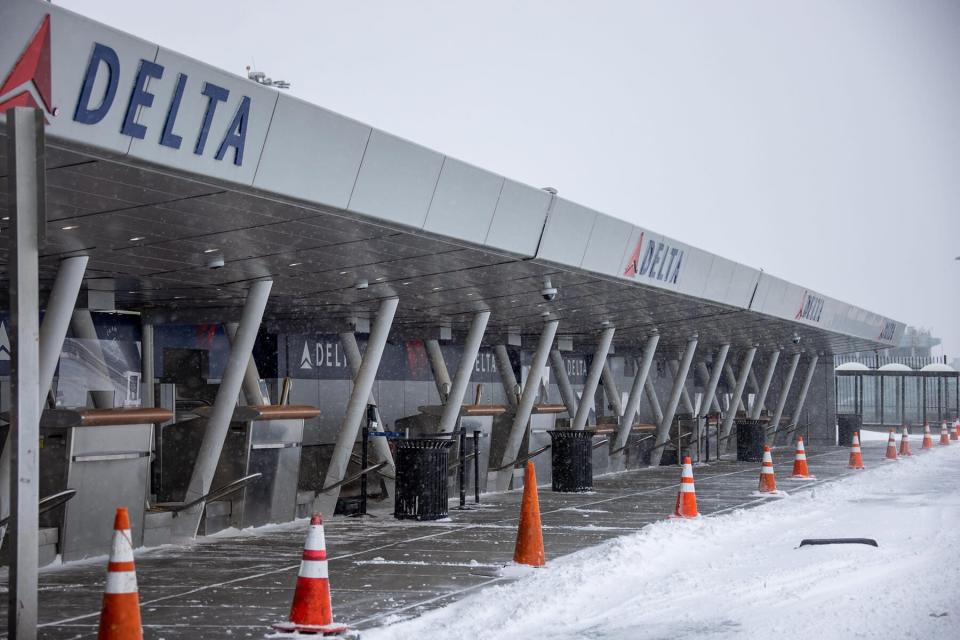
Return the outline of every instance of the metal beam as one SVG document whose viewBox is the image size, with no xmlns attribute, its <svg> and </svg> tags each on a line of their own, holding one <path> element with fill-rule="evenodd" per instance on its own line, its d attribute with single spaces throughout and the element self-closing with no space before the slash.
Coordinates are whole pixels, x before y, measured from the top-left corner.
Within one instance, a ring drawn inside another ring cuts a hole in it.
<svg viewBox="0 0 960 640">
<path fill-rule="evenodd" d="M 706 362 L 699 362 L 697 365 L 697 371 L 706 383 L 705 392 L 697 411 L 697 416 L 703 416 L 711 411 L 718 412 L 722 411 L 720 404 L 716 396 L 716 388 L 714 387 L 713 392 L 708 394 L 710 386 L 709 382 L 713 374 L 711 369 L 707 366 Z M 722 367 L 715 367 L 717 378 L 719 384 L 719 378 L 722 374 Z M 717 360 L 715 357 L 714 366 Z"/>
<path fill-rule="evenodd" d="M 581 430 L 585 428 L 590 410 L 593 406 L 593 401 L 615 330 L 612 325 L 604 328 L 600 335 L 588 373 L 575 416 L 571 425 L 572 429 Z"/>
<path fill-rule="evenodd" d="M 501 380 L 508 405 L 515 408 L 518 402 L 516 389 L 518 385 L 506 345 L 502 344 L 498 344 L 494 346 L 494 351 Z"/>
<path fill-rule="evenodd" d="M 736 412 L 742 409 L 742 410 L 746 411 L 746 405 L 745 405 L 742 397 L 742 393 L 738 396 L 733 394 L 731 391 L 737 387 L 737 378 L 731 365 L 728 363 L 723 367 L 724 375 L 727 388 L 731 390 L 730 408 L 727 411 Z"/>
<path fill-rule="evenodd" d="M 602 376 L 602 382 L 604 393 L 608 403 L 612 406 L 612 409 L 618 418 L 623 415 L 623 408 L 619 390 L 609 360 L 604 361 Z"/>
<path fill-rule="evenodd" d="M 706 386 L 704 394 L 704 399 L 701 404 L 699 416 L 704 417 L 708 414 L 711 406 L 710 400 L 716 401 L 716 391 L 718 386 L 721 373 L 724 367 L 730 346 L 729 344 L 722 344 L 714 359 L 711 373 Z"/>
<path fill-rule="evenodd" d="M 261 280 L 253 283 L 248 291 L 237 333 L 231 349 L 206 427 L 183 502 L 188 503 L 203 497 L 210 491 L 215 472 L 236 404 L 273 283 L 269 280 Z M 196 535 L 206 503 L 202 502 L 179 513 L 174 520 L 175 535 L 179 538 L 190 538 Z"/>
<path fill-rule="evenodd" d="M 662 420 L 664 415 L 661 407 L 655 387 L 650 377 L 648 376 L 644 384 L 645 392 L 651 405 L 655 420 L 659 424 Z"/>
<path fill-rule="evenodd" d="M 649 336 L 644 347 L 643 354 L 630 390 L 626 407 L 620 419 L 613 448 L 614 451 L 621 450 L 627 444 L 628 438 L 639 408 L 643 392 L 654 357 L 659 340 L 659 334 L 655 333 Z M 622 457 L 622 451 L 614 455 Z"/>
<path fill-rule="evenodd" d="M 782 386 L 778 400 L 772 420 L 773 430 L 770 441 L 775 444 L 776 438 L 779 431 L 780 422 L 785 406 L 795 375 L 800 358 L 800 353 L 798 352 L 792 355 L 789 363 L 786 377 Z"/>
<path fill-rule="evenodd" d="M 464 345 L 462 356 L 450 388 L 450 392 L 444 403 L 444 407 L 439 424 L 438 432 L 450 432 L 455 428 L 461 409 L 470 378 L 475 366 L 482 340 L 490 315 L 490 311 L 480 311 L 475 314 L 470 326 Z"/>
<path fill-rule="evenodd" d="M 154 332 L 154 325 L 148 322 L 142 322 L 141 327 L 141 385 L 142 389 L 141 398 L 141 406 L 151 408 L 155 407 L 155 396 L 154 392 L 155 382 L 155 355 Z"/>
<path fill-rule="evenodd" d="M 695 413 L 695 409 L 687 389 L 686 390 L 685 381 L 681 388 L 681 402 L 686 410 L 691 415 Z M 670 360 L 669 367 L 673 375 L 677 374 L 679 363 L 675 360 Z"/>
<path fill-rule="evenodd" d="M 651 452 L 651 459 L 650 464 L 655 467 L 659 465 L 664 447 L 659 445 L 665 444 L 669 437 L 669 432 L 681 395 L 698 343 L 698 339 L 696 334 L 689 339 L 680 364 L 679 369 L 675 377 L 666 409 L 658 426 L 654 448 Z"/>
<path fill-rule="evenodd" d="M 571 420 L 576 416 L 577 407 L 577 400 L 576 395 L 569 380 L 569 377 L 561 353 L 558 349 L 552 349 L 550 353 L 550 366 L 557 383 L 561 397 L 563 403 Z"/>
<path fill-rule="evenodd" d="M 506 442 L 500 465 L 507 467 L 497 473 L 496 488 L 501 491 L 508 489 L 513 475 L 513 463 L 516 459 L 539 389 L 548 357 L 558 326 L 558 320 L 548 320 L 544 324 L 523 389 Z"/>
<path fill-rule="evenodd" d="M 763 381 L 754 404 L 751 417 L 758 420 L 762 411 L 765 407 L 765 400 L 772 382 L 778 360 L 781 352 L 780 349 L 775 349 L 770 355 Z"/>
<path fill-rule="evenodd" d="M 761 386 L 758 382 L 754 371 L 751 370 L 749 374 L 748 383 L 756 392 L 755 400 L 754 404 L 757 404 L 756 399 L 759 398 Z M 766 409 L 764 403 L 759 403 L 762 409 Z M 752 414 L 752 407 L 751 412 Z"/>
<path fill-rule="evenodd" d="M 242 387 L 242 391 L 246 404 L 253 406 L 269 404 L 268 399 L 264 398 L 260 386 L 260 376 L 255 360 L 251 354 L 244 372 Z M 238 328 L 238 323 L 232 322 L 224 324 L 225 332 L 231 345 L 234 343 Z"/>
<path fill-rule="evenodd" d="M 816 353 L 811 358 L 795 407 L 794 411 L 792 415 L 794 425 L 799 424 L 800 415 L 802 411 L 808 391 L 814 376 L 819 357 Z"/>
<path fill-rule="evenodd" d="M 724 420 L 721 435 L 722 438 L 728 438 L 727 446 L 729 446 L 729 436 L 737 412 L 738 400 L 743 394 L 757 349 L 754 345 L 748 349 L 743 358 L 739 377 L 735 381 L 735 387 L 733 393 L 733 398 L 731 404 L 731 408 L 727 413 Z M 723 445 L 718 445 L 718 452 Z"/>
<path fill-rule="evenodd" d="M 427 339 L 424 342 L 429 361 L 432 369 L 436 386 L 441 403 L 445 403 L 448 394 L 451 387 L 451 379 L 439 343 L 437 339 Z"/>
<path fill-rule="evenodd" d="M 353 381 L 353 386 L 339 430 L 330 462 L 322 486 L 329 487 L 338 483 L 345 477 L 349 462 L 366 409 L 399 301 L 396 297 L 382 300 L 370 334 L 367 346 L 358 372 Z M 325 492 L 318 493 L 314 500 L 313 511 L 332 517 L 341 488 L 337 486 Z"/>
<path fill-rule="evenodd" d="M 13 108 L 6 111 L 7 149 L 7 209 L 11 217 L 7 248 L 8 253 L 10 317 L 10 369 L 11 391 L 10 430 L 12 436 L 9 445 L 12 450 L 10 469 L 11 504 L 10 535 L 11 543 L 8 588 L 8 631 L 12 639 L 33 640 L 37 637 L 38 504 L 39 494 L 38 451 L 40 411 L 39 303 L 38 288 L 39 252 L 45 215 L 44 118 L 40 109 Z"/>
<path fill-rule="evenodd" d="M 362 359 L 355 333 L 350 331 L 340 333 L 339 337 L 351 375 L 354 379 L 358 376 L 362 363 Z M 381 462 L 386 462 L 389 476 L 396 477 L 394 460 L 386 437 L 376 437 L 371 439 L 376 457 Z M 384 422 L 380 413 L 372 386 L 367 400 L 368 404 L 373 405 L 377 421 L 377 431 L 385 430 Z M 391 500 L 394 496 L 395 484 L 393 479 L 385 480 L 388 496 Z"/>
</svg>

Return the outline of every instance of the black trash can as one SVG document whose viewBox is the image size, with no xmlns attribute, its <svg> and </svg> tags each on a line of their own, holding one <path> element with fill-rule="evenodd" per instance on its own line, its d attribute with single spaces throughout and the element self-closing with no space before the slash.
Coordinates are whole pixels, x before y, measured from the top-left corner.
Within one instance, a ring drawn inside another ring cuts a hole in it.
<svg viewBox="0 0 960 640">
<path fill-rule="evenodd" d="M 595 432 L 586 430 L 552 430 L 546 432 L 551 436 L 552 468 L 552 490 L 558 492 L 586 492 L 592 490 L 592 438 Z"/>
<path fill-rule="evenodd" d="M 422 439 L 397 440 L 396 459 L 395 508 L 394 513 L 395 519 L 435 520 L 448 516 L 448 452 L 453 443 L 448 439 Z"/>
<path fill-rule="evenodd" d="M 837 446 L 846 447 L 851 446 L 853 433 L 858 432 L 862 430 L 862 415 L 853 413 L 837 414 Z"/>
<path fill-rule="evenodd" d="M 737 461 L 756 462 L 762 461 L 764 445 L 766 440 L 765 433 L 768 419 L 735 418 L 737 446 Z"/>
</svg>

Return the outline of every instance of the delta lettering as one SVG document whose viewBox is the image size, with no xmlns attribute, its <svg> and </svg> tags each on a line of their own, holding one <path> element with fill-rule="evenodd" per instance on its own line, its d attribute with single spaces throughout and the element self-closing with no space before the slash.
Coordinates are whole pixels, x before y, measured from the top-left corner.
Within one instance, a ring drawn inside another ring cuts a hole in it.
<svg viewBox="0 0 960 640">
<path fill-rule="evenodd" d="M 117 94 L 120 71 L 120 61 L 115 49 L 96 42 L 84 77 L 73 120 L 82 124 L 93 125 L 103 121 L 113 105 Z M 122 123 L 121 133 L 136 139 L 146 139 L 147 127 L 136 122 L 138 111 L 153 108 L 156 96 L 147 89 L 150 78 L 160 80 L 166 70 L 163 66 L 145 59 L 141 59 Z M 244 94 L 212 157 L 221 162 L 232 147 L 234 165 L 242 166 L 251 100 Z M 230 94 L 229 89 L 204 81 L 200 93 L 207 98 L 206 109 L 193 145 L 193 153 L 202 157 L 206 150 L 212 122 L 219 105 L 228 101 Z M 184 93 L 189 79 L 187 74 L 180 73 L 167 106 L 166 117 L 158 139 L 159 144 L 174 149 L 180 149 L 183 142 L 183 132 L 177 133 L 176 122 Z M 108 74 L 106 89 L 98 104 L 92 105 L 94 85 L 101 72 Z"/>
<path fill-rule="evenodd" d="M 650 239 L 648 242 L 636 274 L 669 283 L 677 283 L 681 268 L 684 255 L 684 251 L 676 247 L 672 247 L 668 244 Z"/>
</svg>

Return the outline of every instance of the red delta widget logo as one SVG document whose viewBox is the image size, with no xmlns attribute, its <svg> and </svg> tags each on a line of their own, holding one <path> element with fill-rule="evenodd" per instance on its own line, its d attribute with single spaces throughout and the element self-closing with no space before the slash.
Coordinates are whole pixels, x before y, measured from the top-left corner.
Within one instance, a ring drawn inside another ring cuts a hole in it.
<svg viewBox="0 0 960 640">
<path fill-rule="evenodd" d="M 50 41 L 50 16 L 48 13 L 44 18 L 0 87 L 0 113 L 15 107 L 43 108 L 46 116 L 56 116 L 58 111 L 52 104 L 52 87 Z"/>
</svg>

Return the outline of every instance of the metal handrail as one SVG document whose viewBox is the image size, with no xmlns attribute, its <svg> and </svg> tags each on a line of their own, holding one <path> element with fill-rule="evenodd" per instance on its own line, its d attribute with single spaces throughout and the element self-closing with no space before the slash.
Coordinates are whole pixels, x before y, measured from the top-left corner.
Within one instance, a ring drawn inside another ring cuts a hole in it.
<svg viewBox="0 0 960 640">
<path fill-rule="evenodd" d="M 325 493 L 332 490 L 349 483 L 359 478 L 365 474 L 371 473 L 379 470 L 386 466 L 388 462 L 384 461 L 369 467 L 358 472 L 353 475 L 326 487 L 322 488 L 318 493 Z"/>
<path fill-rule="evenodd" d="M 40 500 L 38 504 L 38 515 L 46 512 L 64 504 L 75 496 L 78 491 L 74 489 L 69 489 L 51 495 Z M 6 526 L 12 516 L 8 516 L 0 520 L 0 527 Z"/>
<path fill-rule="evenodd" d="M 162 509 L 173 512 L 174 517 L 186 510 L 198 504 L 212 501 L 226 496 L 236 492 L 244 488 L 249 484 L 262 477 L 262 473 L 258 472 L 233 481 L 198 498 L 186 504 Z"/>
<path fill-rule="evenodd" d="M 611 452 L 611 455 L 618 453 L 632 446 L 636 446 L 645 441 L 656 437 L 652 434 L 643 437 L 637 440 L 632 443 L 629 443 Z"/>
<path fill-rule="evenodd" d="M 609 443 L 609 438 L 605 438 L 591 445 L 593 449 L 597 449 L 603 446 L 604 445 Z"/>
<path fill-rule="evenodd" d="M 533 452 L 527 454 L 507 464 L 491 469 L 494 471 L 501 471 L 511 467 L 515 467 L 517 465 L 527 461 L 543 453 L 551 448 L 551 445 L 545 445 L 545 446 Z"/>
<path fill-rule="evenodd" d="M 651 450 L 651 452 L 664 447 L 670 444 L 675 443 L 669 439 L 663 443 L 659 445 L 654 446 Z M 681 434 L 677 437 L 678 441 L 683 438 L 693 435 L 693 432 L 688 432 Z"/>
</svg>

